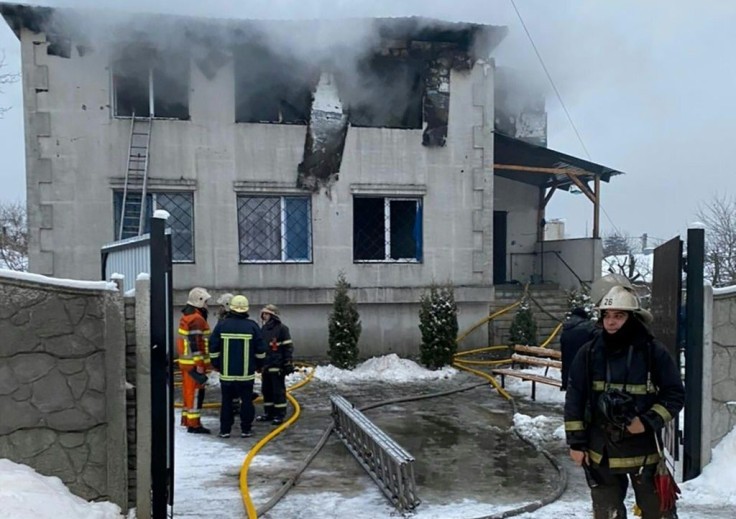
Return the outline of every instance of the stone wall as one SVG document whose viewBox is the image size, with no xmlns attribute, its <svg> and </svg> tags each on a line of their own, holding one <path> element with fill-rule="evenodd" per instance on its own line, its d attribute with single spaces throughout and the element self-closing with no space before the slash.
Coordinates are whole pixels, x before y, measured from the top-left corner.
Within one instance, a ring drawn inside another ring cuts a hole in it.
<svg viewBox="0 0 736 519">
<path fill-rule="evenodd" d="M 108 283 L 58 280 L 37 275 L 0 271 L 0 433 L 0 457 L 31 466 L 41 474 L 58 477 L 76 494 L 88 500 L 109 500 L 127 509 L 127 452 L 125 428 L 125 384 L 123 306 L 121 295 Z"/>
<path fill-rule="evenodd" d="M 711 424 L 711 447 L 715 446 L 722 438 L 736 426 L 736 286 L 726 289 L 713 289 L 712 330 L 712 391 Z"/>
</svg>

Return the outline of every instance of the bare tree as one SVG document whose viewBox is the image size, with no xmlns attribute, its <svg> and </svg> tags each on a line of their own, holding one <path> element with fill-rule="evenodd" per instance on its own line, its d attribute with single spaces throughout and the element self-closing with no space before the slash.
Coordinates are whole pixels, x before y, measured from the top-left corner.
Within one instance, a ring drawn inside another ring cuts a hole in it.
<svg viewBox="0 0 736 519">
<path fill-rule="evenodd" d="M 24 271 L 28 269 L 28 238 L 26 212 L 25 206 L 17 202 L 4 202 L 0 201 L 0 268 L 7 268 L 11 270 Z"/>
<path fill-rule="evenodd" d="M 640 249 L 637 239 L 621 234 L 618 232 L 613 232 L 605 236 L 603 242 L 603 269 L 606 273 L 623 275 L 633 283 L 638 284 L 646 284 L 651 278 L 651 270 L 650 265 L 647 261 L 642 261 L 643 255 L 635 253 Z"/>
<path fill-rule="evenodd" d="M 705 275 L 714 287 L 718 287 L 736 285 L 736 197 L 724 195 L 715 197 L 705 205 L 701 205 L 696 215 L 706 227 L 705 260 Z"/>
<path fill-rule="evenodd" d="M 3 94 L 2 85 L 10 84 L 16 82 L 19 78 L 18 74 L 3 72 L 3 70 L 6 66 L 5 59 L 5 54 L 3 50 L 0 54 L 0 94 Z M 11 108 L 0 106 L 0 118 Z"/>
</svg>

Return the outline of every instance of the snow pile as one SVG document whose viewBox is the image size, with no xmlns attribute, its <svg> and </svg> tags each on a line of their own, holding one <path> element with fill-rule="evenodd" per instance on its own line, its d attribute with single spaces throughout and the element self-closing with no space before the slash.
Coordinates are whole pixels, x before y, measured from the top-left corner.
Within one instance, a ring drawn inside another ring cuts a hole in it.
<svg viewBox="0 0 736 519">
<path fill-rule="evenodd" d="M 719 503 L 736 506 L 736 494 L 733 489 L 733 483 L 736 479 L 736 427 L 729 434 L 722 439 L 712 452 L 712 460 L 703 470 L 700 476 L 680 485 L 683 492 L 683 499 L 690 503 L 712 504 Z"/>
<path fill-rule="evenodd" d="M 560 418 L 552 418 L 542 415 L 531 417 L 527 415 L 516 413 L 513 418 L 515 428 L 522 437 L 530 441 L 536 446 L 540 446 L 551 441 L 560 440 L 565 441 L 564 425 Z"/>
<path fill-rule="evenodd" d="M 42 476 L 26 465 L 17 464 L 7 459 L 0 459 L 0 499 L 2 516 L 15 519 L 122 519 L 121 510 L 117 505 L 107 502 L 88 502 L 72 494 L 58 477 Z"/>
<path fill-rule="evenodd" d="M 379 381 L 386 381 L 398 383 L 406 383 L 421 380 L 433 380 L 450 378 L 457 373 L 457 369 L 447 366 L 435 371 L 427 369 L 410 360 L 401 358 L 394 354 L 372 358 L 360 364 L 354 370 L 344 370 L 331 365 L 325 366 L 317 366 L 315 374 L 315 378 L 331 384 Z"/>
</svg>

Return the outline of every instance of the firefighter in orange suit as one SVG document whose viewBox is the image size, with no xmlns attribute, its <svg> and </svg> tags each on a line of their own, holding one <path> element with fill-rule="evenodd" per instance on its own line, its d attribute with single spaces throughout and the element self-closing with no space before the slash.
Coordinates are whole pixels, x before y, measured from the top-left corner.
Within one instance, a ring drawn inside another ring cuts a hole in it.
<svg viewBox="0 0 736 519">
<path fill-rule="evenodd" d="M 209 434 L 210 430 L 202 426 L 200 419 L 202 406 L 205 394 L 206 371 L 210 364 L 209 351 L 209 340 L 210 330 L 207 320 L 208 315 L 207 301 L 211 296 L 204 288 L 194 287 L 189 293 L 186 305 L 182 311 L 178 329 L 178 359 L 182 377 L 182 390 L 183 404 L 181 425 L 187 428 L 187 433 L 204 434 Z"/>
</svg>

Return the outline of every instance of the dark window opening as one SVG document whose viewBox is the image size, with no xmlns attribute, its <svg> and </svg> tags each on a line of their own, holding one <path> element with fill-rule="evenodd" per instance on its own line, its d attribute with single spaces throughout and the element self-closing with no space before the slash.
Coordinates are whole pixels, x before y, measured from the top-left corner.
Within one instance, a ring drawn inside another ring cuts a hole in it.
<svg viewBox="0 0 736 519">
<path fill-rule="evenodd" d="M 409 261 L 422 262 L 422 209 L 421 200 L 375 197 L 356 197 L 354 201 L 353 228 L 354 261 L 365 261 L 404 262 Z"/>
<path fill-rule="evenodd" d="M 113 85 L 115 96 L 115 115 L 123 117 L 150 117 L 189 120 L 189 79 L 190 71 L 188 55 L 158 53 L 154 50 L 148 49 L 134 54 L 131 50 L 113 66 Z"/>
<path fill-rule="evenodd" d="M 170 215 L 167 224 L 172 232 L 172 259 L 176 262 L 194 262 L 193 213 L 193 193 L 157 192 L 159 193 L 148 193 L 146 197 L 145 214 L 142 233 L 150 233 L 150 222 L 154 211 L 160 209 L 167 211 Z M 113 191 L 114 226 L 115 234 L 119 240 L 137 236 L 140 214 L 141 191 L 128 191 L 126 195 L 126 210 L 124 215 L 122 210 L 123 198 L 123 191 Z M 120 233 L 120 219 L 122 215 L 124 219 L 121 236 Z"/>
<path fill-rule="evenodd" d="M 422 65 L 418 60 L 388 56 L 374 56 L 360 64 L 357 75 L 341 78 L 341 98 L 344 91 L 344 99 L 348 109 L 350 124 L 359 127 L 379 127 L 409 129 L 422 129 L 422 101 L 424 93 L 424 83 L 422 75 Z"/>
<path fill-rule="evenodd" d="M 312 255 L 311 201 L 309 197 L 299 196 L 239 196 L 237 200 L 240 258 L 242 263 L 259 262 L 310 262 Z"/>
<path fill-rule="evenodd" d="M 316 72 L 299 62 L 272 53 L 266 49 L 258 46 L 249 45 L 235 47 L 235 80 L 236 122 L 296 124 L 306 125 L 310 117 L 312 92 L 318 78 Z"/>
</svg>

